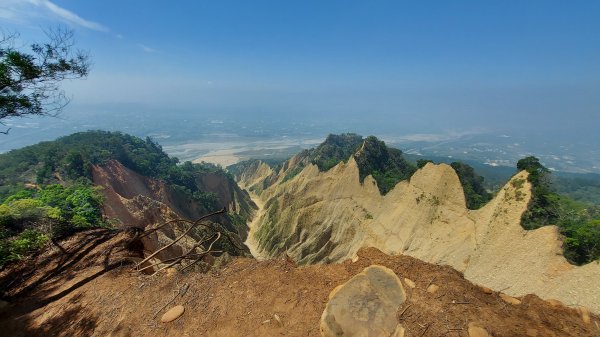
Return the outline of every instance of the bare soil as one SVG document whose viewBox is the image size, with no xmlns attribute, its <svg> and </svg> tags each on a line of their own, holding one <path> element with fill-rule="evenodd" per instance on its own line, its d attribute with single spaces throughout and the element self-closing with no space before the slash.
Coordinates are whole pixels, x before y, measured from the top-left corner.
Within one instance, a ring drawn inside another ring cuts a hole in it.
<svg viewBox="0 0 600 337">
<path fill-rule="evenodd" d="M 600 336 L 600 318 L 592 313 L 590 323 L 585 323 L 577 310 L 561 306 L 554 306 L 534 295 L 524 296 L 520 305 L 511 305 L 502 300 L 497 292 L 486 294 L 482 288 L 465 280 L 462 274 L 449 267 L 429 264 L 408 256 L 389 256 L 373 248 L 360 250 L 358 261 L 329 265 L 297 266 L 285 259 L 258 261 L 247 258 L 237 258 L 224 267 L 202 274 L 193 272 L 181 273 L 173 270 L 154 277 L 142 275 L 132 269 L 131 259 L 139 256 L 139 247 L 125 247 L 129 237 L 127 233 L 96 230 L 78 234 L 60 243 L 61 249 L 53 246 L 30 260 L 10 265 L 0 272 L 0 286 L 3 291 L 2 298 L 11 304 L 0 313 L 0 336 L 281 336 L 320 336 L 319 321 L 331 291 L 368 266 L 376 263 L 392 269 L 401 279 L 408 278 L 416 282 L 416 289 L 406 288 L 408 299 L 398 310 L 398 319 L 406 328 L 408 337 L 467 336 L 468 323 L 474 323 L 484 328 L 493 336 Z M 171 323 L 160 323 L 160 317 L 169 307 L 182 304 L 186 309 L 183 315 Z M 439 285 L 439 290 L 433 294 L 425 291 L 430 284 Z"/>
</svg>

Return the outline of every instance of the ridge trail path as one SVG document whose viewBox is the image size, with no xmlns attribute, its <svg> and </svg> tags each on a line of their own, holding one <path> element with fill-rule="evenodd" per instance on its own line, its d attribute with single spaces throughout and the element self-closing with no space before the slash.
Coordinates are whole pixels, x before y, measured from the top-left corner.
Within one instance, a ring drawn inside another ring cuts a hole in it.
<svg viewBox="0 0 600 337">
<path fill-rule="evenodd" d="M 250 252 L 254 258 L 260 261 L 265 260 L 269 258 L 269 256 L 265 254 L 259 249 L 258 244 L 254 236 L 260 224 L 259 222 L 265 212 L 264 203 L 259 196 L 258 196 L 253 192 L 249 192 L 252 201 L 257 205 L 258 209 L 252 219 L 248 224 L 249 229 L 247 238 L 244 244 L 249 248 Z"/>
</svg>

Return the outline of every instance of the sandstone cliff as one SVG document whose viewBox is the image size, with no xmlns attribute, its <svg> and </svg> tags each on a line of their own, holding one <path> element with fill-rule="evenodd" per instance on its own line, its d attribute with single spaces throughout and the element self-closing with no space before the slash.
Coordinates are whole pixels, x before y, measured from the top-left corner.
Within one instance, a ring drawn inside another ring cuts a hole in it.
<svg viewBox="0 0 600 337">
<path fill-rule="evenodd" d="M 292 179 L 283 179 L 294 166 L 287 164 L 278 172 L 271 172 L 263 167 L 258 171 L 240 176 L 241 186 L 260 186 L 257 197 L 264 208 L 253 222 L 252 232 L 259 254 L 272 257 L 285 253 L 301 264 L 332 263 L 355 257 L 360 247 L 375 247 L 389 254 L 406 254 L 426 261 L 450 266 L 464 273 L 465 277 L 474 282 L 515 295 L 534 293 L 544 298 L 556 298 L 570 305 L 585 305 L 600 313 L 600 288 L 596 285 L 600 277 L 600 264 L 594 263 L 579 267 L 569 264 L 562 255 L 561 242 L 556 226 L 549 226 L 531 231 L 524 230 L 520 225 L 521 214 L 525 211 L 531 194 L 526 172 L 516 174 L 485 207 L 475 211 L 467 209 L 461 183 L 451 166 L 428 164 L 414 174 L 410 180 L 399 182 L 385 197 L 380 194 L 375 181 L 369 176 L 360 184 L 358 166 L 352 157 L 347 163 L 341 163 L 326 172 L 320 172 L 316 166 L 308 164 Z"/>
</svg>

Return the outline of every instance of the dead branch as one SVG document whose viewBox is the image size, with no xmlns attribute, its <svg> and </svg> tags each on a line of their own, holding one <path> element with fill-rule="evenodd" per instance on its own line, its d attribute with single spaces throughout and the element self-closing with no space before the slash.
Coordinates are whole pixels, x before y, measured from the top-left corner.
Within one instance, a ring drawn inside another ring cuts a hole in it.
<svg viewBox="0 0 600 337">
<path fill-rule="evenodd" d="M 194 250 L 202 245 L 206 242 L 214 238 L 217 234 L 215 234 L 210 237 L 195 244 L 189 251 L 182 255 L 172 258 L 167 259 L 144 267 L 139 269 L 138 270 L 138 271 L 142 271 L 149 268 L 168 262 L 176 260 L 180 260 L 178 261 L 179 263 L 182 259 L 186 259 L 186 258 L 190 259 L 195 256 L 198 255 L 204 256 L 206 252 L 197 253 L 193 253 Z"/>
<path fill-rule="evenodd" d="M 434 276 L 425 288 L 425 289 L 429 288 L 429 287 L 435 280 L 437 276 Z"/>
<path fill-rule="evenodd" d="M 137 238 L 140 239 L 168 226 L 174 226 L 177 224 L 188 224 L 190 228 L 185 228 L 182 234 L 164 246 L 159 248 L 152 252 L 140 262 L 136 264 L 136 270 L 141 271 L 163 265 L 151 275 L 155 275 L 161 271 L 182 263 L 186 260 L 193 260 L 181 270 L 185 270 L 197 263 L 209 254 L 223 253 L 223 250 L 213 250 L 213 245 L 224 237 L 238 250 L 243 250 L 229 235 L 226 230 L 222 230 L 219 225 L 213 224 L 202 223 L 202 221 L 209 217 L 226 213 L 226 208 L 223 209 L 203 216 L 195 221 L 191 221 L 184 219 L 176 219 L 170 220 L 154 228 L 147 230 Z M 203 226 L 213 232 L 213 235 L 205 236 L 201 240 L 194 239 L 195 242 L 191 248 L 181 255 L 153 263 L 149 262 L 159 254 L 183 239 L 187 240 L 192 237 L 191 231 L 199 226 Z M 208 248 L 204 248 L 208 242 Z M 149 263 L 149 265 L 144 266 L 142 265 Z"/>
<path fill-rule="evenodd" d="M 403 320 L 402 319 L 402 317 L 406 311 L 410 308 L 411 304 L 410 304 L 405 308 L 404 309 L 398 316 L 397 319 L 399 321 Z"/>
<path fill-rule="evenodd" d="M 192 229 L 194 229 L 196 225 L 200 224 L 200 220 L 201 221 L 207 218 L 218 214 L 222 214 L 226 212 L 225 208 L 219 211 L 214 212 L 204 216 L 193 222 L 189 229 L 188 229 L 181 235 L 169 244 L 159 249 L 146 258 L 136 265 L 136 268 L 138 268 L 144 263 L 148 261 L 161 252 L 170 247 L 176 243 L 191 232 Z M 213 229 L 211 226 L 205 225 L 210 228 Z M 181 222 L 189 222 L 184 220 Z"/>
<path fill-rule="evenodd" d="M 202 255 L 197 259 L 200 259 L 211 252 L 212 252 L 212 246 L 213 246 L 215 242 L 219 240 L 221 236 L 221 232 L 217 232 L 215 236 L 215 238 L 210 244 L 207 250 L 199 255 Z M 181 258 L 172 263 L 157 270 L 153 275 L 167 268 L 171 267 L 180 262 L 184 259 L 182 258 Z M 193 252 L 196 248 L 198 244 L 197 244 L 185 254 L 184 255 L 186 256 Z"/>
</svg>

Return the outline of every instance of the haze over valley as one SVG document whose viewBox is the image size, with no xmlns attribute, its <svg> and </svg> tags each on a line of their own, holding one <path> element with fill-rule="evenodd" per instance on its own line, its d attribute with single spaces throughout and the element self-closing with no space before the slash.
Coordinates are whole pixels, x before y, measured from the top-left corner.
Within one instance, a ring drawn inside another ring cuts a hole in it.
<svg viewBox="0 0 600 337">
<path fill-rule="evenodd" d="M 455 337 L 600 337 L 600 2 L 596 1 L 374 1 L 186 0 L 166 2 L 138 0 L 0 0 L 0 337 L 142 336 Z"/>
<path fill-rule="evenodd" d="M 319 143 L 330 133 L 352 132 L 377 136 L 408 154 L 434 158 L 446 157 L 452 160 L 469 160 L 493 166 L 513 167 L 518 159 L 531 155 L 539 157 L 545 165 L 553 170 L 578 173 L 600 173 L 600 151 L 596 133 L 574 137 L 561 133 L 545 133 L 535 130 L 525 134 L 516 130 L 506 132 L 483 126 L 450 130 L 438 129 L 422 129 L 403 124 L 394 129 L 386 123 L 377 126 L 377 121 L 367 120 L 349 120 L 343 116 L 331 117 L 321 120 L 288 119 L 285 113 L 271 118 L 257 114 L 251 118 L 239 118 L 229 115 L 194 113 L 170 113 L 166 115 L 161 111 L 154 112 L 138 108 L 124 114 L 111 112 L 89 113 L 74 111 L 75 107 L 71 107 L 57 119 L 35 118 L 9 121 L 6 126 L 12 127 L 11 136 L 0 141 L 0 153 L 75 132 L 100 129 L 126 132 L 143 138 L 150 137 L 164 146 L 166 152 L 182 160 L 203 160 L 227 166 L 238 160 L 249 159 L 286 159 L 303 149 L 311 147 Z"/>
</svg>

